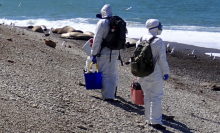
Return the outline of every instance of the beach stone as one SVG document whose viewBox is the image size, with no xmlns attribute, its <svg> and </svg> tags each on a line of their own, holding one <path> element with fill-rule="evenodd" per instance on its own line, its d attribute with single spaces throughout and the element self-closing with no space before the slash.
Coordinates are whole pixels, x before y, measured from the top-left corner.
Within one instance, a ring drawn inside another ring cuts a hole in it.
<svg viewBox="0 0 220 133">
<path fill-rule="evenodd" d="M 214 84 L 213 86 L 212 84 L 212 90 L 215 91 L 220 91 L 220 86 L 218 86 Z"/>
<path fill-rule="evenodd" d="M 46 45 L 51 47 L 54 48 L 56 47 L 56 43 L 48 39 L 45 39 L 45 43 Z"/>
<path fill-rule="evenodd" d="M 87 128 L 81 125 L 78 125 L 77 127 L 84 130 L 87 130 Z"/>
<path fill-rule="evenodd" d="M 12 38 L 9 38 L 6 40 L 11 41 L 12 41 Z"/>
<path fill-rule="evenodd" d="M 42 28 L 40 27 L 42 26 L 34 26 L 32 29 L 32 31 L 37 32 L 44 33 Z"/>
<path fill-rule="evenodd" d="M 10 60 L 7 61 L 10 63 L 14 63 L 14 61 Z"/>
<path fill-rule="evenodd" d="M 75 29 L 69 26 L 66 26 L 62 28 L 56 33 L 60 34 L 67 33 L 75 31 Z"/>
<path fill-rule="evenodd" d="M 90 127 L 94 127 L 95 126 L 91 124 L 87 125 Z"/>
</svg>

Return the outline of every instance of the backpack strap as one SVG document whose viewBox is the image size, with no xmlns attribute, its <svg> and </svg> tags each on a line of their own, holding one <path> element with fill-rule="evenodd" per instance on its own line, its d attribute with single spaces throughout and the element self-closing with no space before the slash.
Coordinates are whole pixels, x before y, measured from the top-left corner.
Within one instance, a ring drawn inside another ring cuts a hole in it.
<svg viewBox="0 0 220 133">
<path fill-rule="evenodd" d="M 102 50 L 105 46 L 104 47 L 101 43 L 101 47 L 99 53 L 96 54 L 97 57 L 100 57 L 101 56 L 101 52 Z"/>
<path fill-rule="evenodd" d="M 156 38 L 158 37 L 154 36 L 148 41 L 149 43 L 150 45 L 152 41 Z M 140 42 L 142 42 L 143 36 L 140 38 Z"/>
<path fill-rule="evenodd" d="M 101 52 L 102 50 L 105 46 L 103 42 L 105 41 L 105 38 L 102 38 L 102 40 L 101 47 L 99 53 L 95 56 L 100 57 L 101 56 Z M 106 19 L 110 20 L 110 19 L 112 16 L 104 18 L 101 19 Z M 109 27 L 110 29 L 109 30 L 111 29 L 110 25 L 110 21 L 109 23 Z M 108 35 L 107 33 L 106 38 Z M 111 56 L 111 53 L 110 54 Z M 110 60 L 111 60 L 111 59 L 110 58 Z M 109 31 L 108 31 L 108 32 L 109 32 Z"/>
<path fill-rule="evenodd" d="M 142 36 L 140 39 L 140 42 L 142 42 Z"/>
<path fill-rule="evenodd" d="M 109 64 L 111 62 L 111 58 L 112 50 L 110 52 L 110 59 Z"/>
<path fill-rule="evenodd" d="M 120 51 L 119 49 L 119 53 L 118 60 L 122 61 L 121 62 L 121 66 L 125 66 L 123 64 L 123 62 L 121 58 Z"/>
<path fill-rule="evenodd" d="M 158 37 L 154 36 L 149 40 L 149 46 L 155 38 L 156 38 Z M 158 56 L 155 58 L 153 58 L 155 63 L 157 62 Z"/>
<path fill-rule="evenodd" d="M 151 44 L 154 39 L 158 37 L 154 36 L 149 40 L 149 44 Z"/>
</svg>

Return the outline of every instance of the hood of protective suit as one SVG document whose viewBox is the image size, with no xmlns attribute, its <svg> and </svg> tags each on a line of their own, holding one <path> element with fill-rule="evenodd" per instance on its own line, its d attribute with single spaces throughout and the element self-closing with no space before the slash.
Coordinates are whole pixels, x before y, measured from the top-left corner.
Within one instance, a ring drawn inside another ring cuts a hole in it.
<svg viewBox="0 0 220 133">
<path fill-rule="evenodd" d="M 153 35 L 153 36 L 160 35 L 161 34 L 161 30 L 158 30 L 158 28 L 154 28 L 152 27 L 157 27 L 159 25 L 160 21 L 156 19 L 148 19 L 146 22 L 146 27 L 148 30 L 148 34 Z M 152 28 L 154 29 L 151 29 Z"/>
<path fill-rule="evenodd" d="M 111 17 L 113 13 L 112 12 L 111 6 L 108 4 L 106 4 L 106 6 L 105 4 L 101 10 L 101 16 L 102 18 Z"/>
</svg>

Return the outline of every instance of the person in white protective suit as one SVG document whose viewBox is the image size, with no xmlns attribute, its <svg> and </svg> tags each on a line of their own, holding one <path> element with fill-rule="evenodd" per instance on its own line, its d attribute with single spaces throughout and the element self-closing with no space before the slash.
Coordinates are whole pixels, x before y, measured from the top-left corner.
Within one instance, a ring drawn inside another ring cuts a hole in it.
<svg viewBox="0 0 220 133">
<path fill-rule="evenodd" d="M 99 54 L 101 46 L 102 40 L 106 37 L 108 33 L 110 28 L 109 23 L 110 22 L 109 17 L 111 17 L 113 15 L 111 7 L 109 4 L 105 4 L 101 10 L 101 14 L 96 15 L 96 16 L 102 18 L 98 21 L 97 25 L 93 41 L 93 44 L 91 49 L 92 59 L 93 62 L 98 64 L 98 71 L 102 73 L 102 86 L 101 93 L 104 100 L 114 101 L 115 97 L 116 99 L 116 94 L 118 83 L 118 61 L 117 61 L 119 54 L 119 50 L 112 50 L 112 52 L 110 55 L 111 50 L 109 48 L 105 47 L 102 49 L 99 57 L 97 57 L 97 54 Z"/>
<path fill-rule="evenodd" d="M 156 61 L 154 72 L 148 76 L 144 77 L 139 77 L 138 80 L 141 86 L 144 93 L 145 114 L 146 119 L 146 123 L 155 128 L 160 130 L 164 130 L 166 129 L 162 124 L 162 110 L 161 103 L 163 95 L 163 89 L 164 81 L 162 80 L 167 80 L 169 76 L 169 68 L 168 63 L 166 57 L 166 51 L 165 46 L 161 38 L 157 37 L 152 41 L 151 46 L 153 56 Z M 148 41 L 153 37 L 161 34 L 162 30 L 162 26 L 158 19 L 150 19 L 146 21 L 146 26 L 148 30 L 146 35 L 144 35 L 141 39 L 137 41 L 136 46 L 140 45 L 141 40 L 146 40 Z"/>
</svg>

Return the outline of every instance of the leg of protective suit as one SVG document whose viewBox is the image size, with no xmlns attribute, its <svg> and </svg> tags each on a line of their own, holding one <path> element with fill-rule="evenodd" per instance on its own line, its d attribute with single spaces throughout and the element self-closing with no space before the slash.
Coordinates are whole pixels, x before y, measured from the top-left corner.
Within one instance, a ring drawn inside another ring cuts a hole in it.
<svg viewBox="0 0 220 133">
<path fill-rule="evenodd" d="M 143 92 L 144 90 L 144 95 L 145 111 L 146 121 L 151 124 L 162 124 L 162 113 L 161 102 L 163 95 L 163 81 L 159 82 L 146 82 L 142 77 L 140 81 L 140 78 L 139 81 L 141 85 Z"/>
<path fill-rule="evenodd" d="M 102 72 L 102 81 L 103 79 L 102 83 L 103 87 L 101 91 L 102 95 L 103 98 L 106 99 L 115 99 L 115 95 L 116 85 L 118 81 L 117 80 L 117 69 L 116 71 L 117 67 L 116 66 L 117 56 L 113 55 L 111 55 L 111 61 L 110 63 L 110 59 L 109 55 L 101 55 L 98 59 L 98 66 L 99 72 Z"/>
<path fill-rule="evenodd" d="M 144 97 L 145 111 L 145 115 L 147 123 L 150 123 L 150 111 L 151 103 L 150 99 L 150 95 L 149 91 L 148 93 L 146 89 L 142 89 L 144 92 Z"/>
<path fill-rule="evenodd" d="M 115 82 L 116 86 L 115 95 L 115 99 L 117 95 L 118 84 L 119 82 L 118 69 L 119 60 L 117 58 L 115 65 L 116 63 L 115 69 L 116 67 L 115 74 Z"/>
<path fill-rule="evenodd" d="M 115 71 L 115 75 L 116 81 L 115 79 L 116 85 L 117 87 L 119 82 L 118 69 L 118 65 L 120 60 L 117 59 L 115 65 L 116 65 L 115 68 L 116 68 Z"/>
<path fill-rule="evenodd" d="M 151 111 L 150 120 L 152 124 L 162 124 L 162 111 L 161 102 L 163 95 L 163 84 L 164 83 L 158 82 L 153 86 L 157 86 L 156 88 L 152 88 L 151 97 Z"/>
</svg>

